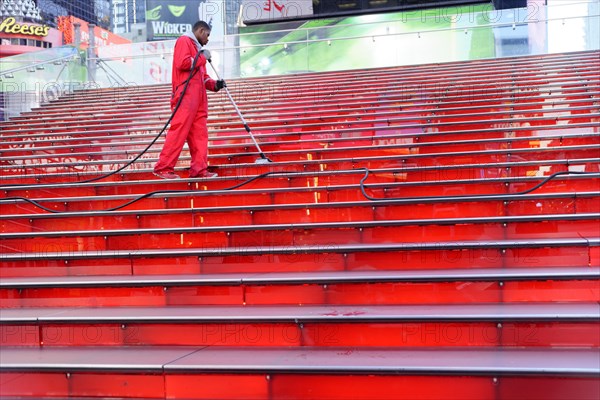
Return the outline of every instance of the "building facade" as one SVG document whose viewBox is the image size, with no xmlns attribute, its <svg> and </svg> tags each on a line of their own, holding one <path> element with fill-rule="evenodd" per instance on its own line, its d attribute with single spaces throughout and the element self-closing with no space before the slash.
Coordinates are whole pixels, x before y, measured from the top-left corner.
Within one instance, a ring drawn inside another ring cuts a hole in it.
<svg viewBox="0 0 600 400">
<path fill-rule="evenodd" d="M 112 0 L 111 8 L 112 24 L 111 29 L 113 32 L 118 34 L 131 33 L 139 29 L 141 24 L 145 23 L 146 19 L 145 18 L 146 4 L 145 0 Z"/>
<path fill-rule="evenodd" d="M 89 23 L 92 23 L 106 29 L 110 29 L 111 25 L 111 0 L 37 0 L 37 5 L 39 8 L 45 24 L 52 26 L 56 26 L 57 17 L 62 16 L 73 16 Z"/>
<path fill-rule="evenodd" d="M 84 1 L 72 0 L 0 0 L 0 57 L 5 57 L 27 53 L 74 43 L 75 39 L 74 22 L 80 25 L 80 35 L 78 43 L 83 47 L 87 46 L 90 34 L 90 25 L 97 25 L 94 29 L 95 42 L 97 47 L 115 44 L 131 43 L 131 39 L 118 36 L 109 31 L 111 19 L 111 0 L 88 0 Z"/>
<path fill-rule="evenodd" d="M 63 45 L 62 34 L 55 28 L 55 24 L 52 25 L 45 23 L 42 13 L 33 0 L 5 0 L 0 3 L 0 58 L 10 56 L 42 50 Z"/>
</svg>

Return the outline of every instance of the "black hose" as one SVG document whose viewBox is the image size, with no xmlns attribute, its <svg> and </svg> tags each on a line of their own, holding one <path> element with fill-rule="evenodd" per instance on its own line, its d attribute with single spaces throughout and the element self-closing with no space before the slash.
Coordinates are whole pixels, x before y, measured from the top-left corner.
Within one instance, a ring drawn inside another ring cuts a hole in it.
<svg viewBox="0 0 600 400">
<path fill-rule="evenodd" d="M 116 211 L 142 200 L 156 195 L 173 194 L 197 194 L 200 192 L 196 190 L 161 190 L 157 191 L 153 191 L 139 196 L 127 202 L 115 207 L 102 210 L 95 210 L 92 212 L 105 212 Z M 54 210 L 44 206 L 37 201 L 22 197 L 16 196 L 17 197 L 0 198 L 0 202 L 17 201 L 24 201 L 37 207 L 45 211 L 58 214 L 68 212 L 66 211 L 62 211 Z M 244 181 L 240 183 L 227 188 L 221 189 L 219 190 L 233 190 L 246 185 L 254 181 L 268 176 L 274 174 L 288 173 L 291 171 L 284 171 L 282 172 L 269 172 L 258 175 Z"/>
<path fill-rule="evenodd" d="M 452 198 L 457 198 L 490 197 L 494 197 L 506 195 L 524 195 L 533 192 L 546 184 L 558 176 L 575 174 L 580 175 L 590 175 L 595 173 L 590 172 L 570 171 L 559 171 L 545 178 L 543 181 L 529 189 L 523 191 L 511 193 L 488 194 L 470 195 L 464 195 L 452 196 Z M 401 200 L 411 199 L 420 200 L 436 198 L 440 196 L 430 196 L 407 198 L 389 197 L 379 198 L 373 197 L 367 194 L 365 188 L 365 182 L 371 171 L 367 168 L 359 168 L 358 170 L 364 170 L 366 175 L 361 179 L 359 184 L 362 195 L 367 199 L 371 201 L 378 201 Z"/>
<path fill-rule="evenodd" d="M 558 176 L 575 174 L 580 175 L 592 175 L 592 172 L 567 171 L 560 171 L 547 177 L 541 182 L 529 189 L 523 191 L 511 193 L 468 195 L 452 196 L 453 199 L 467 198 L 478 198 L 493 197 L 509 195 L 524 195 L 533 192 L 546 184 Z M 116 211 L 147 198 L 157 195 L 172 194 L 198 194 L 198 190 L 161 190 L 147 193 L 139 196 L 127 202 L 115 207 L 103 210 L 95 210 L 92 212 L 107 212 Z M 393 197 L 381 198 L 372 197 L 366 193 L 365 182 L 371 171 L 367 168 L 360 168 L 352 171 L 365 171 L 365 174 L 360 181 L 359 185 L 361 193 L 367 200 L 374 201 L 413 200 L 425 200 L 438 198 L 441 196 L 430 196 L 406 198 Z M 234 190 L 255 181 L 274 174 L 295 173 L 291 171 L 279 171 L 275 172 L 268 172 L 255 176 L 240 183 L 227 188 L 221 189 L 225 191 Z M 22 197 L 10 197 L 8 198 L 1 198 L 0 202 L 13 201 L 24 201 L 37 207 L 45 211 L 58 214 L 68 212 L 55 210 L 46 207 L 34 200 Z"/>
</svg>

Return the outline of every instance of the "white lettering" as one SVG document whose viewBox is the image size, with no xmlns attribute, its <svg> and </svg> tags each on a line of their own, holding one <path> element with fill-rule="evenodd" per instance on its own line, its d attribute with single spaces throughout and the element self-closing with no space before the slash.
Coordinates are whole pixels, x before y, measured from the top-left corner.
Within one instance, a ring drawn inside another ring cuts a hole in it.
<svg viewBox="0 0 600 400">
<path fill-rule="evenodd" d="M 180 35 L 192 30 L 192 25 L 188 24 L 173 24 L 163 21 L 152 21 L 152 25 L 154 33 L 158 35 Z"/>
</svg>

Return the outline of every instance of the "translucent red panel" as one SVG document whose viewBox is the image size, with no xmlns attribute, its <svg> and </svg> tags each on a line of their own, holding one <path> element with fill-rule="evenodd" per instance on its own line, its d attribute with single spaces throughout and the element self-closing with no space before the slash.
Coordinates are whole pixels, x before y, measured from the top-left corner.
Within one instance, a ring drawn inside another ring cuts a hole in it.
<svg viewBox="0 0 600 400">
<path fill-rule="evenodd" d="M 600 188 L 599 179 L 555 179 L 534 193 L 574 193 L 578 196 L 390 205 L 377 203 L 348 206 L 334 202 L 365 201 L 356 186 L 359 174 L 334 174 L 315 177 L 267 178 L 248 185 L 245 191 L 206 195 L 199 192 L 224 189 L 242 178 L 209 180 L 190 184 L 183 182 L 149 182 L 153 160 L 147 159 L 131 171 L 90 186 L 11 189 L 2 194 L 57 199 L 43 204 L 60 211 L 102 210 L 125 202 L 96 196 L 135 195 L 157 189 L 198 190 L 198 195 L 147 199 L 126 208 L 130 210 L 187 210 L 135 215 L 101 215 L 66 218 L 15 218 L 0 220 L 0 232 L 98 230 L 93 236 L 69 235 L 31 240 L 5 239 L 0 244 L 3 253 L 39 252 L 37 260 L 17 259 L 2 263 L 1 277 L 34 276 L 189 274 L 208 273 L 542 267 L 599 267 L 599 247 L 539 245 L 499 248 L 494 241 L 598 237 L 597 219 L 473 224 L 380 226 L 360 228 L 261 229 L 257 230 L 178 233 L 176 228 L 239 225 L 482 217 L 592 213 L 600 211 L 600 197 L 580 195 Z M 255 150 L 223 94 L 211 98 L 211 165 L 220 165 L 220 177 L 254 175 L 270 171 L 331 171 L 361 167 L 394 170 L 370 176 L 368 193 L 381 198 L 513 193 L 529 189 L 547 175 L 570 168 L 598 172 L 597 92 L 600 88 L 597 53 L 526 58 L 369 71 L 374 81 L 367 91 L 356 72 L 337 72 L 312 77 L 265 78 L 235 87 L 243 101 L 241 105 L 267 153 L 282 165 L 255 165 Z M 27 373 L 1 373 L 2 396 L 49 397 L 120 397 L 218 399 L 230 398 L 417 399 L 501 399 L 595 400 L 600 397 L 598 377 L 562 376 L 420 376 L 232 373 L 138 374 L 115 371 Z M 468 347 L 600 347 L 598 324 L 578 321 L 542 322 L 504 320 L 467 322 L 293 322 L 84 324 L 4 324 L 0 330 L 2 346 L 101 346 L 146 345 Z M 252 304 L 471 304 L 476 303 L 599 302 L 600 294 L 597 279 L 559 281 L 413 282 L 224 285 L 3 289 L 0 294 L 1 307 L 93 307 Z M 168 114 L 168 85 L 149 88 L 133 88 L 117 93 L 105 90 L 79 92 L 2 126 L 2 184 L 75 181 L 75 173 L 112 170 L 115 161 L 139 151 Z M 341 251 L 340 245 L 402 243 L 410 242 L 424 245 L 395 251 Z M 138 249 L 216 249 L 209 255 L 157 253 L 142 257 Z M 162 234 L 102 235 L 103 229 L 171 228 Z M 488 240 L 490 247 L 445 249 L 436 242 Z M 41 213 L 30 204 L 2 204 L 2 214 Z M 299 203 L 287 209 L 251 210 L 252 206 Z M 92 120 L 83 117 L 99 110 L 97 100 L 104 98 L 103 113 Z M 190 154 L 185 151 L 178 170 L 184 177 Z M 289 247 L 288 254 L 272 254 L 273 246 Z M 63 166 L 35 164 L 43 161 L 76 163 Z M 229 206 L 251 206 L 242 210 L 208 209 Z M 65 257 L 53 260 L 43 256 L 63 251 Z M 239 249 L 239 254 L 222 255 L 219 249 Z M 162 140 L 146 155 L 157 157 Z M 89 251 L 88 257 L 71 257 L 78 251 Z M 13 150 L 25 140 L 34 146 Z M 298 247 L 310 245 L 318 247 L 309 253 Z M 7 164 L 8 159 L 26 164 L 22 166 Z M 259 108 L 267 97 L 270 109 Z M 396 85 L 400 70 L 404 84 Z M 129 181 L 123 186 L 106 182 Z M 126 251 L 112 257 L 111 250 Z"/>
<path fill-rule="evenodd" d="M 5 289 L 0 292 L 0 307 L 5 308 L 34 307 L 100 307 L 186 305 L 302 305 L 345 304 L 349 305 L 443 304 L 536 302 L 596 302 L 600 300 L 600 287 L 595 280 L 545 280 L 541 281 L 437 282 L 412 283 L 408 282 L 333 283 L 329 284 L 293 284 L 170 286 L 81 288 L 41 288 Z"/>
<path fill-rule="evenodd" d="M 3 289 L 0 293 L 0 304 L 2 308 L 25 307 L 107 307 L 132 306 L 160 306 L 166 304 L 166 292 L 162 286 L 153 287 L 122 287 L 74 288 L 36 288 L 14 289 Z"/>
<path fill-rule="evenodd" d="M 206 390 L 200 390 L 192 388 L 187 389 L 182 395 L 200 399 L 222 399 L 227 398 L 220 388 L 224 388 L 228 385 L 234 385 L 236 398 L 242 399 L 293 398 L 345 399 L 349 398 L 360 399 L 396 399 L 400 398 L 423 399 L 439 399 L 444 398 L 442 387 L 451 391 L 462 399 L 475 399 L 490 398 L 493 388 L 488 377 L 428 377 L 416 376 L 412 377 L 370 376 L 359 375 L 349 376 L 303 375 L 282 375 L 276 374 L 267 376 L 255 376 L 253 380 L 245 379 L 234 375 L 224 376 L 206 376 L 206 383 L 210 377 L 215 385 Z M 183 375 L 167 375 L 167 387 L 182 390 L 186 385 Z"/>
<path fill-rule="evenodd" d="M 23 324 L 2 324 L 0 327 L 0 344 L 3 346 L 39 346 L 41 341 L 41 335 L 40 327 L 34 324 L 25 325 Z"/>
<path fill-rule="evenodd" d="M 46 396 L 69 396 L 69 380 L 65 373 L 49 373 L 28 371 L 26 372 L 4 372 L 0 373 L 0 381 L 2 388 L 2 396 L 20 396 L 34 398 L 40 398 Z"/>
<path fill-rule="evenodd" d="M 587 266 L 588 252 L 587 248 L 539 248 L 501 249 L 482 248 L 484 249 L 407 251 L 399 253 L 358 253 L 348 254 L 345 268 L 355 270 L 384 269 L 432 269 L 455 268 L 491 268 L 514 267 L 538 267 L 565 266 Z"/>
<path fill-rule="evenodd" d="M 132 259 L 132 268 L 130 272 L 133 275 L 164 275 L 191 274 L 208 273 L 202 270 L 202 263 L 197 256 L 179 256 L 177 257 L 138 258 L 136 260 Z"/>
<path fill-rule="evenodd" d="M 107 397 L 130 396 L 149 398 L 161 398 L 166 394 L 167 398 L 186 399 L 259 399 L 286 398 L 369 399 L 376 400 L 405 398 L 426 400 L 446 399 L 450 392 L 457 398 L 474 400 L 500 398 L 508 400 L 518 400 L 537 397 L 552 400 L 563 400 L 575 398 L 582 400 L 596 400 L 600 394 L 597 377 L 560 376 L 473 376 L 357 375 L 291 374 L 168 374 L 164 375 L 140 374 L 127 374 L 116 372 L 98 373 L 78 372 L 67 375 L 62 372 L 37 373 L 33 372 L 3 372 L 0 376 L 4 396 L 42 397 L 47 396 L 84 396 L 95 395 Z"/>
<path fill-rule="evenodd" d="M 505 322 L 500 320 L 487 322 L 474 321 L 396 322 L 392 321 L 366 322 L 247 322 L 201 323 L 192 322 L 160 323 L 64 324 L 40 323 L 38 337 L 35 331 L 36 325 L 12 325 L 2 330 L 2 345 L 21 346 L 157 346 L 286 346 L 399 347 L 460 347 L 475 346 L 494 347 L 498 346 L 517 347 L 579 347 L 588 348 L 600 346 L 600 335 L 596 322 Z"/>
<path fill-rule="evenodd" d="M 170 287 L 165 289 L 165 294 L 167 305 L 240 305 L 245 304 L 245 286 L 200 286 Z"/>
<path fill-rule="evenodd" d="M 589 281 L 582 280 L 580 281 L 542 281 L 530 282 L 520 281 L 504 282 L 504 286 L 502 292 L 503 302 L 552 302 L 587 301 L 596 302 L 600 300 L 600 286 L 598 281 L 593 280 Z M 598 248 L 589 248 L 591 250 Z"/>
<path fill-rule="evenodd" d="M 332 204 L 331 207 L 301 206 L 274 210 L 241 210 L 233 212 L 211 210 L 203 208 L 204 204 L 198 204 L 198 199 L 193 202 L 199 209 L 173 213 L 163 213 L 120 215 L 106 214 L 102 216 L 55 218 L 48 214 L 46 218 L 24 219 L 13 218 L 0 220 L 3 232 L 89 230 L 184 227 L 199 226 L 264 224 L 350 221 L 390 220 L 449 218 L 480 217 L 485 216 L 559 214 L 592 213 L 600 209 L 600 197 L 592 197 L 562 198 L 527 199 L 527 198 L 511 200 L 505 204 L 501 201 L 493 200 L 474 202 L 452 202 L 380 205 L 377 203 L 348 206 Z M 313 196 L 309 203 L 313 203 L 321 198 Z"/>
<path fill-rule="evenodd" d="M 502 399 L 511 400 L 523 399 L 523 395 L 529 398 L 537 397 L 552 400 L 574 399 L 589 400 L 600 397 L 600 383 L 597 377 L 593 378 L 573 377 L 555 377 L 535 376 L 531 377 L 517 376 L 507 376 L 499 379 L 497 396 Z"/>
<path fill-rule="evenodd" d="M 133 252 L 126 257 L 114 258 L 59 260 L 51 260 L 45 259 L 4 261 L 1 274 L 6 277 L 34 276 L 158 274 L 232 273 L 237 272 L 282 272 L 360 270 L 436 269 L 477 268 L 552 267 L 586 267 L 590 265 L 590 253 L 588 247 L 542 247 L 538 246 L 500 249 L 492 248 L 457 249 L 413 248 L 397 251 L 375 251 L 340 254 L 339 245 L 333 244 L 320 244 L 317 252 L 305 254 L 299 250 L 284 254 L 275 254 L 247 255 L 258 249 L 254 246 L 247 246 L 247 252 L 241 251 L 237 254 L 220 256 L 216 254 L 199 256 L 190 255 L 171 257 L 143 257 Z"/>
<path fill-rule="evenodd" d="M 112 259 L 81 260 L 49 260 L 45 259 L 11 262 L 4 262 L 0 271 L 2 277 L 66 276 L 93 275 L 130 275 L 132 272 L 132 264 L 130 259 Z"/>
<path fill-rule="evenodd" d="M 200 374 L 188 375 L 166 374 L 165 379 L 166 393 L 169 398 L 180 399 L 201 399 L 222 400 L 235 398 L 236 399 L 269 399 L 273 398 L 270 388 L 269 377 L 264 374 Z"/>
<path fill-rule="evenodd" d="M 137 396 L 145 398 L 164 398 L 164 379 L 163 375 L 141 374 L 127 374 L 118 372 L 92 373 L 38 372 L 29 372 L 3 372 L 0 376 L 3 396 L 20 396 L 34 398 L 38 398 L 50 396 L 65 396 L 124 397 Z"/>
</svg>

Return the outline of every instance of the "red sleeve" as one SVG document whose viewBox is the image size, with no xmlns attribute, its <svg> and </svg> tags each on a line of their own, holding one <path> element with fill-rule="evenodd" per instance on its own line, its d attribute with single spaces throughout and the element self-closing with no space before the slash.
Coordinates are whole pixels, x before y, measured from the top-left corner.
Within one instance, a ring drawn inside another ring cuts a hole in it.
<svg viewBox="0 0 600 400">
<path fill-rule="evenodd" d="M 211 78 L 210 77 L 207 73 L 205 76 L 205 80 L 204 84 L 207 91 L 208 90 L 215 92 L 217 91 L 216 88 L 216 81 Z"/>
<path fill-rule="evenodd" d="M 186 37 L 180 37 L 176 42 L 174 50 L 174 58 L 173 65 L 178 69 L 184 71 L 190 71 L 192 66 L 193 60 L 197 53 L 197 49 L 195 45 L 192 40 Z M 196 64 L 196 68 L 197 68 L 206 63 L 206 60 L 202 56 L 198 58 Z"/>
</svg>

